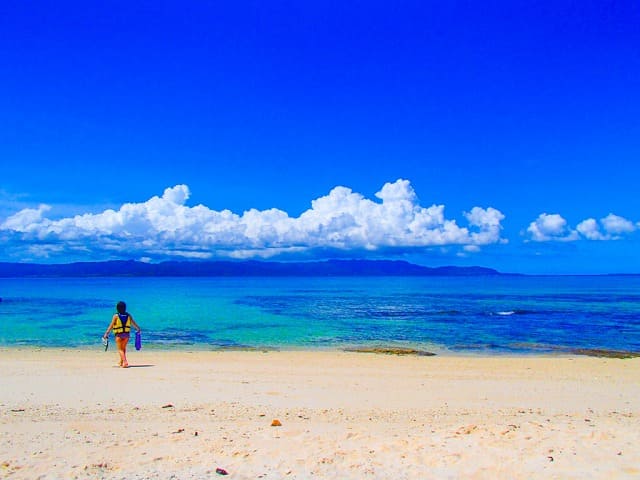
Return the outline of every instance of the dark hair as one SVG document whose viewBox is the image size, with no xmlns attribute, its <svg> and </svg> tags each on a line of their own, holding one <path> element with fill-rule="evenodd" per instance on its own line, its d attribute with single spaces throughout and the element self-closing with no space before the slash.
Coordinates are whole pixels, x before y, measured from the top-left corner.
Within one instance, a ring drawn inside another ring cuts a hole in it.
<svg viewBox="0 0 640 480">
<path fill-rule="evenodd" d="M 117 303 L 116 308 L 119 314 L 124 314 L 126 313 L 126 303 L 122 301 L 121 301 Z"/>
</svg>

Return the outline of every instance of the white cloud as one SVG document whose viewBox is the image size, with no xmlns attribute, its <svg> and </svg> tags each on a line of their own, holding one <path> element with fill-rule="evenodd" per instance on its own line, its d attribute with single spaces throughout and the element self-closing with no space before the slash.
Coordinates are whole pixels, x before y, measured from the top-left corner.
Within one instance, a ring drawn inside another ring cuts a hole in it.
<svg viewBox="0 0 640 480">
<path fill-rule="evenodd" d="M 560 214 L 548 214 L 544 213 L 539 215 L 537 219 L 529 225 L 527 231 L 531 235 L 531 240 L 539 242 L 550 241 L 572 241 L 578 238 L 577 232 L 567 227 L 567 222 Z"/>
<path fill-rule="evenodd" d="M 47 220 L 43 218 L 44 213 L 45 213 L 51 209 L 51 207 L 42 203 L 37 209 L 26 208 L 9 217 L 0 225 L 0 229 L 20 231 L 21 232 L 27 232 L 34 228 L 39 224 L 45 223 Z"/>
<path fill-rule="evenodd" d="M 608 238 L 601 233 L 597 222 L 594 218 L 589 218 L 579 223 L 576 229 L 581 235 L 587 239 L 592 240 L 605 240 Z"/>
<path fill-rule="evenodd" d="M 67 250 L 83 248 L 98 256 L 102 251 L 112 255 L 154 258 L 172 256 L 195 258 L 227 257 L 232 258 L 267 258 L 284 253 L 302 253 L 316 250 L 369 250 L 456 245 L 465 247 L 467 252 L 478 251 L 479 246 L 506 241 L 500 237 L 503 214 L 494 208 L 473 207 L 465 216 L 468 227 L 459 226 L 455 220 L 445 218 L 444 205 L 421 206 L 409 181 L 400 179 L 392 183 L 386 183 L 376 195 L 378 201 L 370 200 L 346 187 L 337 186 L 324 196 L 312 201 L 310 208 L 298 217 L 290 217 L 286 212 L 277 209 L 261 210 L 251 209 L 239 215 L 228 210 L 214 211 L 203 205 L 191 207 L 185 205 L 191 194 L 186 184 L 166 189 L 161 197 L 155 196 L 145 202 L 124 204 L 117 210 L 109 209 L 97 214 L 90 213 L 54 220 L 44 217 L 49 207 L 43 204 L 37 209 L 25 209 L 9 217 L 0 225 L 0 229 L 12 233 L 14 240 L 40 246 L 42 252 L 54 252 L 63 245 Z"/>
<path fill-rule="evenodd" d="M 577 230 L 586 238 L 590 240 L 616 240 L 621 238 L 622 234 L 630 233 L 636 230 L 636 226 L 631 221 L 611 213 L 598 222 L 592 218 L 585 220 L 578 225 Z M 604 233 L 600 230 L 601 226 Z"/>
<path fill-rule="evenodd" d="M 622 217 L 616 215 L 611 212 L 609 215 L 600 220 L 603 227 L 609 234 L 614 235 L 633 232 L 635 228 L 634 224 L 630 221 Z"/>
<path fill-rule="evenodd" d="M 574 230 L 569 227 L 566 220 L 561 216 L 557 214 L 550 215 L 543 213 L 535 221 L 531 223 L 527 231 L 530 235 L 531 240 L 540 242 L 549 241 L 574 241 L 582 238 L 595 241 L 614 240 L 620 239 L 622 234 L 630 233 L 636 230 L 637 226 L 630 221 L 624 218 L 611 213 L 598 221 L 592 217 L 581 221 Z"/>
<path fill-rule="evenodd" d="M 472 246 L 476 246 L 480 244 L 495 243 L 499 241 L 503 243 L 507 243 L 507 239 L 500 239 L 501 221 L 506 217 L 498 210 L 490 207 L 486 209 L 475 207 L 469 212 L 464 214 L 470 225 L 478 227 L 478 231 L 470 234 L 474 241 Z"/>
</svg>

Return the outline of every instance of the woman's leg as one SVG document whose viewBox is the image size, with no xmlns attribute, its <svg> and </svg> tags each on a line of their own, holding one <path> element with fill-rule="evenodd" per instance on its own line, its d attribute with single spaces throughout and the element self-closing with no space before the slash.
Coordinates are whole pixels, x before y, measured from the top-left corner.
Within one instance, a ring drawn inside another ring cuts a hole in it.
<svg viewBox="0 0 640 480">
<path fill-rule="evenodd" d="M 128 364 L 126 356 L 126 348 L 129 338 L 127 337 L 121 338 L 123 337 L 116 336 L 116 343 L 120 359 L 119 365 L 124 368 L 128 368 Z"/>
</svg>

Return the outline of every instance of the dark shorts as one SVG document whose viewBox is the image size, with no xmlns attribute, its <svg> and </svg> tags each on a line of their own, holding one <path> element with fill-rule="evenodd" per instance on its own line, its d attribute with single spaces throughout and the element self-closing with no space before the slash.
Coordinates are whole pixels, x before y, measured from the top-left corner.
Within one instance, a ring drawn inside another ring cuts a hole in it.
<svg viewBox="0 0 640 480">
<path fill-rule="evenodd" d="M 115 334 L 115 337 L 118 338 L 122 339 L 126 339 L 130 338 L 130 333 L 118 333 L 120 334 Z"/>
</svg>

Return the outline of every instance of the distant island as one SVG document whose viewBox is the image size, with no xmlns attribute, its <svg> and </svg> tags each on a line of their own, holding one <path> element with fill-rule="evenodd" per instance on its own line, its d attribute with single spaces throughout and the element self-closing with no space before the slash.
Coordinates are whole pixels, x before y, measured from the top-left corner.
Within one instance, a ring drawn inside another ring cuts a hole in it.
<svg viewBox="0 0 640 480">
<path fill-rule="evenodd" d="M 433 268 L 418 265 L 403 261 L 381 260 L 333 260 L 309 262 L 216 261 L 169 261 L 158 263 L 148 263 L 130 260 L 126 261 L 83 262 L 60 264 L 0 263 L 0 277 L 108 277 L 112 276 L 147 277 L 275 277 L 298 276 L 302 277 L 345 276 L 488 276 L 505 275 L 493 269 L 475 266 L 469 267 L 446 266 Z"/>
</svg>

